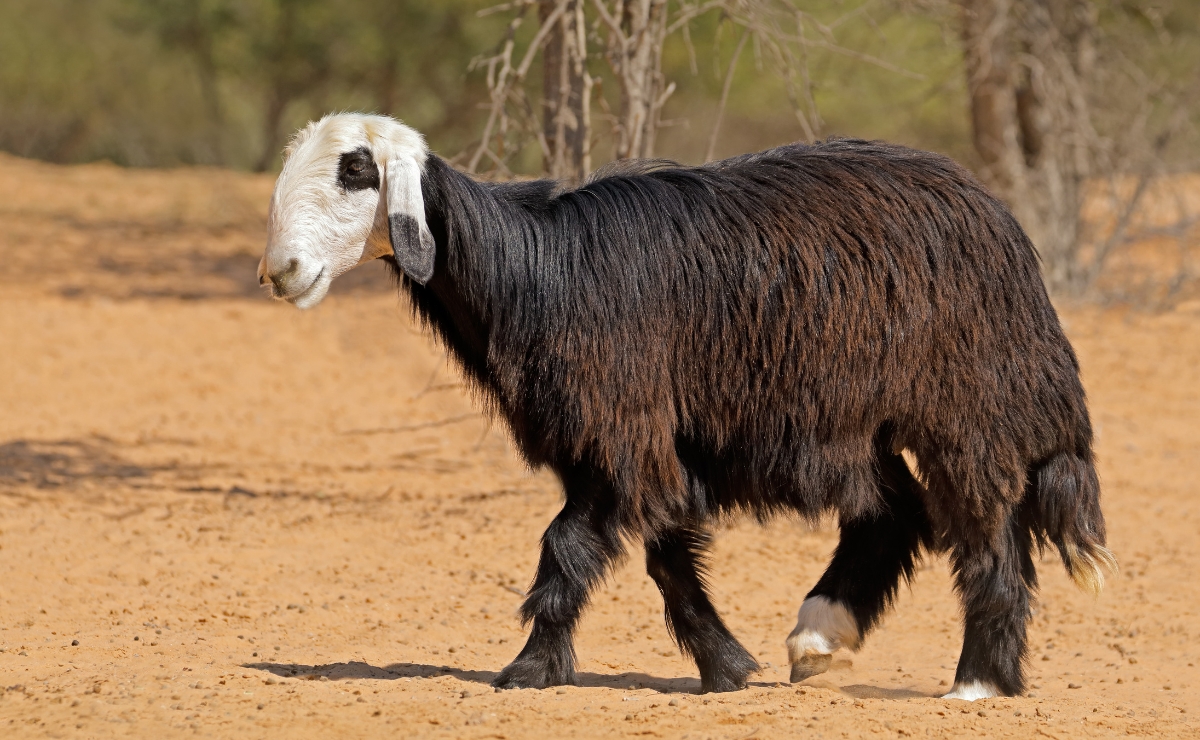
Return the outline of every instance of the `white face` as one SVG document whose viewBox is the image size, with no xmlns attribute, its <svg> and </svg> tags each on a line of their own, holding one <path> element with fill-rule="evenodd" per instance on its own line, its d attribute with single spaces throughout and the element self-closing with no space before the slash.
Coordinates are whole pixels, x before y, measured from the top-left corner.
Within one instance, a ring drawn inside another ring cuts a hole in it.
<svg viewBox="0 0 1200 740">
<path fill-rule="evenodd" d="M 329 115 L 299 132 L 285 154 L 285 162 L 275 186 L 270 205 L 267 247 L 258 267 L 259 284 L 269 286 L 272 296 L 307 309 L 323 300 L 334 278 L 360 264 L 393 252 L 389 234 L 389 216 L 413 216 L 427 234 L 420 191 L 420 177 L 428 152 L 420 134 L 388 117 L 353 114 Z"/>
</svg>

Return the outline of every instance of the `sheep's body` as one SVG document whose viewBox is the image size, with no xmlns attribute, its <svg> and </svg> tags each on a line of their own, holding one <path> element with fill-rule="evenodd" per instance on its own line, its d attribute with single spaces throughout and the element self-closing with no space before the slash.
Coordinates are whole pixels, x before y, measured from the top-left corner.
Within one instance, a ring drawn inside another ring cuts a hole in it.
<svg viewBox="0 0 1200 740">
<path fill-rule="evenodd" d="M 509 425 L 528 462 L 553 468 L 564 482 L 566 505 L 546 533 L 538 573 L 522 612 L 534 629 L 522 654 L 496 679 L 499 686 L 541 686 L 573 681 L 572 631 L 588 595 L 631 536 L 646 542 L 648 568 L 665 596 L 668 623 L 685 651 L 696 659 L 705 691 L 738 688 L 757 664 L 725 628 L 706 596 L 702 575 L 707 523 L 722 512 L 839 514 L 843 540 L 828 571 L 807 598 L 788 646 L 795 680 L 823 670 L 837 647 L 855 648 L 881 615 L 922 548 L 950 550 L 966 614 L 966 636 L 953 695 L 963 698 L 1020 692 L 1034 541 L 1051 540 L 1080 583 L 1091 583 L 1108 560 L 1091 451 L 1091 430 L 1076 362 L 1040 280 L 1035 252 L 1011 214 L 966 172 L 944 157 L 877 143 L 844 140 L 785 147 L 696 168 L 661 166 L 616 173 L 563 192 L 550 182 L 487 184 L 472 181 L 430 155 L 420 180 L 426 221 L 437 247 L 432 277 L 424 286 L 400 273 L 415 306 Z M 924 483 L 917 482 L 899 455 L 902 448 L 916 456 Z"/>
<path fill-rule="evenodd" d="M 994 469 L 969 469 L 950 500 L 933 502 L 930 514 L 965 525 L 957 511 L 982 513 L 988 525 L 1021 497 L 1027 464 L 1061 451 L 1087 452 L 1091 434 L 1075 359 L 1042 288 L 1034 250 L 1006 209 L 946 158 L 865 142 L 787 147 L 706 167 L 607 178 L 561 194 L 549 183 L 478 185 L 431 157 L 424 182 L 429 221 L 447 261 L 426 288 L 408 283 L 423 314 L 495 399 L 530 463 L 557 465 L 590 458 L 614 478 L 622 526 L 640 535 L 683 519 L 741 506 L 765 514 L 790 508 L 812 517 L 832 508 L 851 516 L 876 508 L 872 438 L 884 423 L 895 425 L 895 448 L 907 447 L 931 464 L 949 437 L 965 449 L 986 451 Z M 471 338 L 438 310 L 458 302 L 480 328 Z"/>
</svg>

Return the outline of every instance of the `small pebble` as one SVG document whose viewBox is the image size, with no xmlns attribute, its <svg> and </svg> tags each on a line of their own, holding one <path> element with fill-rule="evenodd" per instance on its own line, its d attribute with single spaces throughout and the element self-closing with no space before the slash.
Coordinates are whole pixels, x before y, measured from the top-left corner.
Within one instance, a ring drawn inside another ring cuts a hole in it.
<svg viewBox="0 0 1200 740">
<path fill-rule="evenodd" d="M 678 706 L 679 704 L 678 700 L 676 699 L 672 699 L 668 702 L 668 706 Z"/>
<path fill-rule="evenodd" d="M 76 640 L 72 640 L 71 645 L 74 646 L 78 646 L 79 644 L 79 640 L 75 639 Z"/>
<path fill-rule="evenodd" d="M 1082 687 L 1081 684 L 1073 683 L 1069 683 L 1068 686 L 1069 689 L 1078 689 Z"/>
<path fill-rule="evenodd" d="M 556 694 L 561 695 L 565 695 L 567 692 L 564 688 L 560 688 L 556 690 Z"/>
<path fill-rule="evenodd" d="M 986 711 L 982 710 L 977 711 L 977 715 L 981 717 L 985 717 L 988 716 Z"/>
</svg>

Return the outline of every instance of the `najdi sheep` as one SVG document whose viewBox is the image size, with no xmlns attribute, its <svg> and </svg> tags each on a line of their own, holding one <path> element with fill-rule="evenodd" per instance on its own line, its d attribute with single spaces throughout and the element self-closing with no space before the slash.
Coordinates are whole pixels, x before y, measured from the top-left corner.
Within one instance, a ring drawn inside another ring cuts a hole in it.
<svg viewBox="0 0 1200 740">
<path fill-rule="evenodd" d="M 1035 549 L 1052 543 L 1078 585 L 1096 592 L 1114 561 L 1106 548 L 1089 417 L 1074 355 L 1044 289 L 1034 248 L 1010 212 L 966 171 L 942 156 L 876 142 L 842 140 L 792 145 L 691 168 L 662 162 L 616 166 L 572 190 L 553 182 L 478 183 L 429 152 L 419 133 L 387 117 L 340 113 L 311 124 L 292 140 L 271 200 L 268 243 L 258 274 L 275 296 L 305 309 L 320 302 L 334 277 L 367 260 L 383 257 L 395 268 L 413 306 L 509 428 L 525 461 L 558 474 L 566 502 L 543 536 L 540 561 L 521 614 L 532 631 L 524 648 L 493 682 L 498 687 L 546 687 L 575 681 L 573 633 L 590 594 L 632 541 L 644 543 L 648 571 L 663 594 L 668 629 L 698 667 L 703 691 L 738 690 L 759 665 L 728 630 L 707 595 L 704 564 L 710 525 L 723 514 L 837 516 L 842 536 L 826 572 L 806 596 L 787 644 L 794 682 L 826 670 L 836 649 L 856 649 L 887 608 L 923 551 L 947 552 L 963 607 L 964 643 L 950 697 L 968 699 L 1022 693 Z"/>
</svg>

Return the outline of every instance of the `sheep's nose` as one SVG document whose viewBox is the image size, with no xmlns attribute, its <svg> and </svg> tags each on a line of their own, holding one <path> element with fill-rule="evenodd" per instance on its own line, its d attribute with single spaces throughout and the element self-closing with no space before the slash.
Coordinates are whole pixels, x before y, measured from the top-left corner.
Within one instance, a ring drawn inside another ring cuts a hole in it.
<svg viewBox="0 0 1200 740">
<path fill-rule="evenodd" d="M 259 284 L 264 286 L 269 283 L 272 284 L 277 292 L 281 292 L 287 278 L 296 272 L 299 266 L 298 260 L 294 258 L 289 259 L 285 269 L 268 273 L 264 257 L 260 262 L 258 272 Z"/>
</svg>

